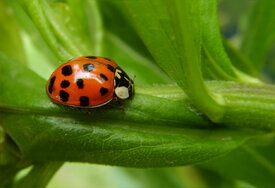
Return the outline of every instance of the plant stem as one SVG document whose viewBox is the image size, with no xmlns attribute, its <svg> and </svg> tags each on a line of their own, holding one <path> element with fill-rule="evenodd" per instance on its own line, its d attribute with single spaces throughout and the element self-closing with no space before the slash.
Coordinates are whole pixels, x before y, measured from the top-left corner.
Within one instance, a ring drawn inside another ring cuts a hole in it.
<svg viewBox="0 0 275 188">
<path fill-rule="evenodd" d="M 15 184 L 15 188 L 42 188 L 46 187 L 46 186 L 52 177 L 56 172 L 63 164 L 63 162 L 46 162 L 48 163 L 44 163 L 34 164 L 34 165 L 32 169 L 27 176 L 20 180 Z"/>
<path fill-rule="evenodd" d="M 225 109 L 223 118 L 221 120 L 221 124 L 225 126 L 239 128 L 250 128 L 262 130 L 274 130 L 275 128 L 274 124 L 275 120 L 275 87 L 270 85 L 259 85 L 243 83 L 220 81 L 210 81 L 212 82 L 207 82 L 207 86 L 211 91 L 223 96 L 225 102 L 224 107 Z M 178 87 L 174 86 L 158 86 L 157 88 L 152 87 L 144 88 L 137 88 L 137 93 L 140 93 L 172 100 L 181 101 L 186 104 L 188 100 L 185 93 Z"/>
<path fill-rule="evenodd" d="M 13 183 L 14 179 L 16 175 L 21 169 L 25 168 L 30 165 L 29 161 L 22 160 L 20 157 L 21 157 L 20 153 L 18 149 L 14 143 L 6 133 L 2 127 L 0 126 L 0 187 L 10 187 Z M 0 121 L 0 125 L 1 125 L 1 119 Z"/>
<path fill-rule="evenodd" d="M 214 122 L 219 122 L 223 116 L 224 110 L 223 106 L 224 102 L 222 96 L 216 93 L 210 91 L 204 82 L 201 69 L 201 57 L 202 35 L 202 29 L 200 29 L 203 25 L 202 18 L 194 15 L 200 15 L 205 11 L 202 7 L 203 5 L 203 1 L 197 1 L 197 3 L 193 3 L 189 1 L 183 1 L 175 0 L 171 5 L 170 14 L 171 20 L 174 20 L 173 24 L 178 26 L 178 31 L 175 31 L 176 37 L 178 41 L 178 47 L 182 53 L 179 58 L 181 62 L 181 70 L 183 71 L 183 75 L 181 80 L 175 80 L 181 87 L 185 89 L 186 93 L 190 98 L 197 108 L 201 110 L 205 114 Z"/>
</svg>

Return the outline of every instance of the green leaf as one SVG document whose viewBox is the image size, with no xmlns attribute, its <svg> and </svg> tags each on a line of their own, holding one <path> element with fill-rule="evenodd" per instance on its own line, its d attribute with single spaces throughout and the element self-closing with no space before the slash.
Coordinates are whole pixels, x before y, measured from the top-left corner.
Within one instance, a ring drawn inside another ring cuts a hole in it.
<svg viewBox="0 0 275 188">
<path fill-rule="evenodd" d="M 216 74 L 222 76 L 220 77 L 224 77 L 225 80 L 237 80 L 237 76 L 233 69 L 233 67 L 231 64 L 230 60 L 224 50 L 222 43 L 219 25 L 218 19 L 217 8 L 217 0 L 212 0 L 208 1 L 205 1 L 203 5 L 203 10 L 204 8 L 203 14 L 200 15 L 203 22 L 203 32 L 202 30 L 203 44 L 204 48 L 203 49 L 209 58 L 213 60 L 216 65 L 211 67 L 211 68 L 213 72 L 216 68 L 217 69 Z M 225 76 L 222 75 L 227 75 Z"/>
<path fill-rule="evenodd" d="M 121 8 L 121 1 L 100 0 L 102 1 L 98 1 L 98 2 L 100 6 L 100 11 L 102 15 L 102 18 L 104 22 L 105 33 L 107 36 L 110 35 L 115 36 L 128 46 L 132 46 L 131 47 L 136 53 L 140 54 L 150 61 L 154 61 L 151 55 L 148 51 L 146 47 L 140 38 L 137 32 L 133 26 L 129 17 L 125 12 L 126 11 L 121 11 L 120 6 Z M 106 47 L 108 47 L 107 44 Z"/>
<path fill-rule="evenodd" d="M 110 57 L 116 60 L 123 69 L 128 73 L 135 76 L 135 83 L 142 84 L 165 84 L 172 83 L 171 79 L 156 64 L 149 53 L 141 40 L 132 26 L 128 18 L 128 15 L 123 14 L 124 12 L 119 10 L 120 5 L 119 1 L 99 1 L 101 11 L 104 22 L 104 35 L 103 56 Z"/>
<path fill-rule="evenodd" d="M 208 170 L 210 169 L 194 166 L 193 165 L 194 170 L 197 174 L 197 176 L 202 180 L 200 181 L 204 182 L 203 187 L 207 187 L 212 188 L 212 187 L 225 188 L 230 188 L 234 187 L 236 188 L 239 186 L 236 186 L 234 181 L 229 178 L 228 178 L 225 176 L 223 176 L 216 172 L 212 170 Z"/>
<path fill-rule="evenodd" d="M 264 68 L 266 74 L 264 75 L 266 79 L 272 82 L 274 82 L 275 78 L 275 45 L 273 45 L 267 60 L 267 63 Z"/>
<path fill-rule="evenodd" d="M 47 44 L 37 28 L 30 18 L 24 10 L 19 1 L 15 0 L 11 0 L 9 1 L 10 5 L 14 11 L 14 15 L 19 26 L 21 31 L 22 35 L 21 35 L 23 43 L 28 67 L 43 76 L 44 76 L 48 73 L 49 75 L 51 68 L 49 67 L 53 66 L 57 66 L 59 64 L 55 64 L 53 63 L 58 62 L 58 59 L 54 52 L 53 52 Z"/>
<path fill-rule="evenodd" d="M 266 136 L 262 139 L 254 140 L 254 144 L 253 142 L 245 145 L 232 152 L 226 156 L 219 159 L 208 162 L 202 165 L 203 166 L 216 172 L 223 176 L 233 180 L 240 180 L 248 183 L 256 187 L 273 187 L 275 182 L 275 172 L 274 149 L 274 134 L 272 135 Z M 270 142 L 264 143 L 267 142 L 263 139 L 267 139 L 271 140 L 271 145 Z"/>
<path fill-rule="evenodd" d="M 17 145 L 24 159 L 35 161 L 76 161 L 135 167 L 151 167 L 174 166 L 196 163 L 219 156 L 239 146 L 245 140 L 258 133 L 258 131 L 236 131 L 225 128 L 216 129 L 193 109 L 189 104 L 182 101 L 184 95 L 180 92 L 181 100 L 176 100 L 173 92 L 171 99 L 154 96 L 137 92 L 133 100 L 124 104 L 124 110 L 118 109 L 116 104 L 92 111 L 89 115 L 84 111 L 62 108 L 50 102 L 44 90 L 45 81 L 23 66 L 18 66 L 14 69 L 15 63 L 2 57 L 0 63 L 1 76 L 0 85 L 1 89 L 0 98 L 1 123 Z M 149 91 L 158 92 L 154 89 Z M 211 126 L 211 129 L 204 129 Z"/>
<path fill-rule="evenodd" d="M 22 41 L 20 34 L 19 28 L 14 18 L 14 12 L 9 5 L 8 1 L 4 0 L 0 2 L 0 13 L 1 11 L 0 18 L 0 32 L 1 40 L 0 51 L 11 58 L 21 63 L 26 63 L 26 62 Z"/>
<path fill-rule="evenodd" d="M 116 60 L 119 64 L 127 73 L 130 77 L 134 78 L 134 82 L 138 85 L 159 84 L 169 84 L 173 83 L 171 79 L 151 60 L 149 59 L 141 53 L 135 50 L 130 44 L 126 43 L 119 37 L 109 32 L 106 32 L 106 38 L 104 42 L 104 47 L 103 56 L 110 57 Z"/>
<path fill-rule="evenodd" d="M 40 31 L 42 26 L 43 27 L 47 27 L 51 33 L 47 33 L 46 37 L 44 28 L 41 33 L 47 43 L 51 46 L 53 41 L 47 37 L 55 39 L 57 43 L 52 50 L 55 54 L 58 53 L 58 57 L 63 61 L 67 61 L 71 57 L 75 57 L 81 55 L 100 55 L 114 58 L 122 68 L 132 77 L 136 76 L 135 82 L 142 84 L 163 83 L 171 83 L 170 79 L 153 62 L 142 54 L 138 52 L 131 46 L 127 43 L 123 42 L 120 38 L 109 31 L 105 31 L 101 22 L 101 18 L 98 12 L 96 1 L 83 1 L 82 4 L 77 7 L 74 6 L 76 2 L 72 0 L 70 0 L 68 5 L 64 3 L 50 3 L 49 5 L 36 0 L 36 3 L 32 1 L 26 1 L 24 5 L 27 6 L 34 6 L 38 9 L 44 10 L 45 14 L 42 14 L 40 19 L 39 15 L 40 14 L 35 14 L 30 10 L 25 8 L 33 20 L 33 23 L 28 24 L 35 24 Z M 30 53 L 29 61 L 34 63 L 31 63 L 31 68 L 42 75 L 41 76 L 45 78 L 46 71 L 50 72 L 53 68 L 45 67 L 41 72 L 41 68 L 44 62 L 56 66 L 60 66 L 60 61 L 53 59 L 48 59 L 47 55 L 43 60 L 43 55 L 50 53 L 38 45 L 37 50 L 39 52 L 45 52 L 39 54 L 39 58 L 34 58 L 38 55 Z M 30 31 L 29 33 L 31 37 L 30 39 L 34 45 L 37 43 L 41 44 L 41 41 L 34 40 L 41 36 L 36 37 L 38 31 Z M 68 56 L 60 54 L 60 50 L 63 48 L 67 50 L 71 55 Z M 81 12 L 84 5 L 85 7 L 90 10 Z M 88 17 L 77 22 L 77 20 L 85 16 Z M 49 21 L 42 25 L 44 19 Z M 90 34 L 88 34 L 87 27 L 89 27 Z M 25 23 L 27 18 L 21 21 Z M 129 32 L 123 35 L 128 36 Z M 36 19 L 41 20 L 37 23 Z M 41 65 L 35 62 L 41 62 Z M 58 48 L 60 44 L 62 48 Z M 27 49 L 33 49 L 33 45 L 32 47 Z"/>
<path fill-rule="evenodd" d="M 93 44 L 94 48 L 91 47 L 91 44 L 89 40 L 88 35 L 80 29 L 82 27 L 76 27 L 79 25 L 75 25 L 72 19 L 71 12 L 67 4 L 61 3 L 50 3 L 48 4 L 44 1 L 42 1 L 40 5 L 43 10 L 43 11 L 48 22 L 48 23 L 47 27 L 51 28 L 55 38 L 59 41 L 60 41 L 60 45 L 66 49 L 72 56 L 72 57 L 76 57 L 84 55 L 88 55 L 92 52 L 95 51 L 95 46 L 99 44 Z M 84 22 L 84 20 L 80 20 L 80 24 Z"/>
<path fill-rule="evenodd" d="M 80 30 L 79 31 L 79 33 L 83 39 L 87 40 L 91 45 L 92 50 L 89 54 L 91 53 L 95 55 L 101 55 L 103 49 L 103 43 L 102 43 L 104 35 L 104 31 L 101 13 L 98 6 L 98 1 L 82 0 L 84 1 L 72 0 L 67 0 L 70 10 L 70 14 L 66 16 L 71 16 L 72 22 L 73 26 L 74 24 L 74 29 Z M 81 43 L 77 40 L 77 44 Z M 77 36 L 74 33 L 73 37 Z M 62 21 L 58 24 L 62 24 Z M 87 41 L 83 41 L 81 42 L 85 42 Z"/>
<path fill-rule="evenodd" d="M 254 77 L 258 76 L 259 73 L 258 72 L 253 65 L 253 64 L 248 58 L 232 45 L 230 43 L 228 40 L 224 39 L 223 42 L 225 49 L 229 57 L 232 62 L 233 65 L 240 70 L 251 75 L 256 76 Z M 257 82 L 255 79 L 255 83 Z"/>
<path fill-rule="evenodd" d="M 89 121 L 83 114 L 80 118 L 72 117 L 63 118 L 50 116 L 25 115 L 7 114 L 2 114 L 3 125 L 7 128 L 8 132 L 18 145 L 24 158 L 34 161 L 54 161 L 58 160 L 63 161 L 73 161 L 88 162 L 104 164 L 125 166 L 144 167 L 150 167 L 173 166 L 195 163 L 204 160 L 215 157 L 235 148 L 242 142 L 246 135 L 241 132 L 239 133 L 226 130 L 214 130 L 216 131 L 183 128 L 169 127 L 169 128 L 154 124 L 153 125 L 147 124 L 148 125 L 126 122 L 118 122 L 113 120 L 112 123 L 93 121 Z M 22 129 L 17 128 L 19 123 Z M 14 119 L 20 119 L 15 122 Z"/>
<path fill-rule="evenodd" d="M 56 37 L 55 32 L 48 19 L 44 10 L 44 7 L 42 7 L 42 1 L 40 0 L 36 0 L 32 1 L 28 0 L 22 0 L 18 1 L 20 2 L 26 13 L 27 13 L 34 23 L 38 30 L 41 34 L 51 49 L 54 53 L 60 60 L 65 61 L 71 58 L 72 58 L 72 54 L 70 54 L 69 50 L 58 41 Z"/>
<path fill-rule="evenodd" d="M 98 49 L 97 45 L 101 45 L 101 40 L 96 40 L 96 41 L 90 40 L 89 35 L 87 35 L 88 31 L 84 31 L 87 20 L 78 20 L 78 23 L 74 23 L 79 16 L 76 12 L 76 8 L 73 8 L 73 15 L 69 6 L 64 3 L 50 3 L 40 0 L 31 1 L 27 0 L 20 0 L 21 4 L 32 20 L 48 45 L 60 60 L 65 61 L 77 56 L 95 54 L 96 49 Z M 102 27 L 97 27 L 92 30 L 98 38 L 97 33 L 102 32 Z M 89 5 L 94 13 L 97 7 L 89 4 Z M 93 15 L 91 16 L 98 17 L 98 15 Z M 84 26 L 81 27 L 82 22 Z M 97 18 L 93 19 L 97 21 Z M 90 43 L 93 41 L 93 44 Z"/>
<path fill-rule="evenodd" d="M 237 58 L 232 59 L 231 56 L 236 57 L 237 51 L 230 48 L 233 53 L 227 54 L 228 51 L 226 51 L 228 46 L 224 46 L 222 37 L 220 33 L 219 21 L 218 17 L 217 8 L 217 0 L 212 0 L 208 1 L 204 1 L 203 8 L 204 10 L 202 15 L 201 13 L 201 19 L 203 22 L 203 30 L 202 34 L 203 42 L 203 52 L 205 56 L 202 59 L 202 67 L 208 71 L 215 76 L 214 79 L 218 79 L 234 81 L 255 83 L 259 83 L 258 79 L 248 76 L 250 75 L 254 76 L 258 76 L 258 74 L 253 66 L 248 63 L 250 62 L 244 61 L 244 57 L 243 59 Z M 238 62 L 234 64 L 237 68 L 233 66 L 231 61 L 235 61 L 238 60 Z M 246 69 L 241 69 L 244 73 L 237 69 L 239 67 Z M 248 73 L 249 75 L 244 74 Z"/>
<path fill-rule="evenodd" d="M 242 52 L 252 61 L 254 66 L 257 70 L 261 71 L 262 68 L 268 52 L 275 39 L 275 32 L 273 31 L 275 27 L 275 12 L 273 11 L 275 7 L 275 0 L 257 0 L 249 17 L 248 23 L 246 28 L 243 34 L 243 39 L 241 47 Z"/>
</svg>

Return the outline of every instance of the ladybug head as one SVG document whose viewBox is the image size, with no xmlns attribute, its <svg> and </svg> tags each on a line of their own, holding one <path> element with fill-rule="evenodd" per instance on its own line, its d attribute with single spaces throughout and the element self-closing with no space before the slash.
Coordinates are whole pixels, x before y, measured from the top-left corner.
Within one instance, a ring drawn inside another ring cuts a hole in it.
<svg viewBox="0 0 275 188">
<path fill-rule="evenodd" d="M 115 94 L 118 99 L 124 100 L 128 99 L 132 97 L 134 92 L 134 84 L 133 82 L 123 70 L 118 67 L 115 71 Z"/>
</svg>

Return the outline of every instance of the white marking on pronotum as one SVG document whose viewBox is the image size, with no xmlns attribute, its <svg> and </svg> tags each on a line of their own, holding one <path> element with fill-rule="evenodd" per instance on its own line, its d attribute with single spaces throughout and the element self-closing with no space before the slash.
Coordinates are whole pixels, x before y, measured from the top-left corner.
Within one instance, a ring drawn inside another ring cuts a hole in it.
<svg viewBox="0 0 275 188">
<path fill-rule="evenodd" d="M 121 79 L 121 75 L 118 73 L 122 73 L 122 71 L 118 69 L 116 69 L 115 76 L 119 79 Z"/>
<path fill-rule="evenodd" d="M 117 97 L 121 99 L 125 99 L 129 98 L 129 92 L 127 87 L 123 86 L 115 88 L 115 93 Z"/>
</svg>

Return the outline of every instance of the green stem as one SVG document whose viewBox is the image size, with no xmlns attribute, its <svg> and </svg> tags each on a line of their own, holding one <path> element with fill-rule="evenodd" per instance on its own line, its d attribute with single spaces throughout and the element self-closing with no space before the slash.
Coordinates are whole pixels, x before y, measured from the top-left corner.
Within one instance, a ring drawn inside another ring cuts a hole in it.
<svg viewBox="0 0 275 188">
<path fill-rule="evenodd" d="M 215 122 L 219 122 L 223 115 L 224 111 L 223 106 L 224 102 L 222 96 L 218 94 L 211 92 L 207 87 L 204 82 L 201 70 L 201 56 L 202 34 L 202 30 L 199 28 L 203 25 L 201 18 L 193 19 L 194 10 L 199 11 L 195 13 L 200 15 L 203 11 L 201 7 L 203 5 L 203 1 L 198 2 L 194 4 L 187 0 L 183 2 L 176 0 L 171 3 L 170 15 L 174 25 L 177 24 L 179 32 L 175 31 L 176 37 L 178 40 L 178 46 L 181 52 L 184 52 L 180 58 L 183 63 L 181 69 L 183 72 L 183 79 L 177 81 L 181 87 L 186 88 L 186 92 L 195 105 L 213 121 Z"/>
<path fill-rule="evenodd" d="M 270 85 L 258 85 L 242 83 L 232 82 L 217 81 L 207 82 L 208 87 L 212 92 L 216 91 L 215 92 L 220 95 L 225 99 L 224 108 L 225 108 L 224 115 L 220 122 L 224 125 L 229 127 L 240 128 L 250 128 L 262 130 L 274 130 L 275 128 L 274 124 L 275 120 L 275 87 Z M 137 93 L 141 93 L 153 96 L 172 100 L 181 101 L 186 104 L 188 100 L 184 94 L 179 87 L 173 86 L 159 86 L 156 88 L 151 87 L 149 88 L 137 88 Z M 176 109 L 177 112 L 180 109 Z"/>
<path fill-rule="evenodd" d="M 34 165 L 31 171 L 22 179 L 17 182 L 14 187 L 17 188 L 44 188 L 49 182 L 52 177 L 56 172 L 63 164 L 63 162 L 48 162 L 46 163 L 38 164 L 34 164 Z"/>
<path fill-rule="evenodd" d="M 112 123 L 123 120 L 124 124 L 136 123 L 139 125 L 145 124 L 156 125 L 171 125 L 181 127 L 201 127 L 208 128 L 214 125 L 206 119 L 192 104 L 190 100 L 181 88 L 174 85 L 164 85 L 160 86 L 136 87 L 136 93 L 133 99 L 124 103 L 123 114 L 121 109 L 117 109 L 116 102 L 114 108 L 110 106 L 93 111 L 93 122 Z M 224 106 L 225 110 L 220 126 L 224 126 L 241 129 L 271 130 L 275 130 L 275 118 L 274 114 L 275 110 L 275 87 L 268 85 L 260 85 L 221 81 L 206 82 L 207 87 L 212 91 L 222 96 L 225 100 Z M 49 107 L 49 103 L 46 99 L 44 108 L 42 104 L 35 106 L 33 105 L 21 107 L 6 106 L 0 103 L 0 110 L 4 116 L 7 113 L 15 113 L 39 115 L 59 117 L 69 117 L 73 116 L 80 119 L 86 115 L 81 111 L 73 109 L 61 110 L 56 106 Z"/>
<path fill-rule="evenodd" d="M 7 134 L 6 134 L 4 130 L 1 126 L 1 119 L 0 122 L 0 187 L 10 187 L 13 183 L 15 177 L 18 172 L 19 171 L 24 168 L 30 165 L 30 162 L 21 159 L 21 155 L 18 148 L 17 147 Z"/>
</svg>

